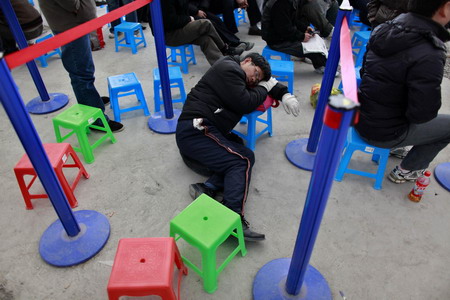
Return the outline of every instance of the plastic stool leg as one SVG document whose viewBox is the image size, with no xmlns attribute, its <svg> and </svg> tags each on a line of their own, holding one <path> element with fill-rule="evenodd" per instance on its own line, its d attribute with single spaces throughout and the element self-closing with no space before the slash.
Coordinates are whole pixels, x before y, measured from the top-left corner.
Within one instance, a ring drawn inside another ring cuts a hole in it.
<svg viewBox="0 0 450 300">
<path fill-rule="evenodd" d="M 217 282 L 216 259 L 216 252 L 215 254 L 216 249 L 212 249 L 211 251 L 204 251 L 202 254 L 202 269 L 204 285 L 204 290 L 209 293 L 213 293 L 217 288 L 218 286 Z"/>
<path fill-rule="evenodd" d="M 380 155 L 379 165 L 378 168 L 376 176 L 376 178 L 374 186 L 375 189 L 378 190 L 382 189 L 382 182 L 384 178 L 384 173 L 387 166 L 388 159 L 388 155 Z"/>
<path fill-rule="evenodd" d="M 16 169 L 14 169 L 14 170 L 18 184 L 22 194 L 26 207 L 27 210 L 29 210 L 33 209 L 33 205 L 32 204 L 30 195 L 26 184 L 24 178 L 25 175 L 30 175 L 21 172 Z M 35 180 L 37 176 L 35 174 L 33 179 L 31 183 Z"/>
<path fill-rule="evenodd" d="M 95 161 L 93 154 L 91 146 L 90 146 L 88 138 L 86 133 L 85 128 L 83 128 L 79 130 L 76 130 L 76 134 L 79 142 L 80 148 L 81 153 L 82 153 L 86 163 L 91 163 Z"/>
<path fill-rule="evenodd" d="M 151 113 L 149 111 L 147 105 L 142 89 L 140 87 L 136 89 L 136 93 L 138 100 L 141 104 L 141 106 L 144 111 L 144 115 L 147 116 Z"/>
<path fill-rule="evenodd" d="M 154 82 L 154 110 L 155 112 L 159 112 L 160 111 L 160 107 L 162 103 L 161 104 L 160 93 L 160 82 Z"/>
<path fill-rule="evenodd" d="M 337 172 L 335 178 L 336 181 L 342 181 L 344 174 L 351 159 L 354 149 L 349 149 L 352 147 L 348 146 L 344 151 L 344 153 L 339 164 Z"/>
<path fill-rule="evenodd" d="M 74 195 L 73 191 L 67 181 L 62 171 L 62 168 L 57 168 L 56 167 L 55 172 L 59 180 L 61 186 L 65 194 L 69 204 L 72 208 L 74 208 L 78 206 L 78 203 Z"/>
<path fill-rule="evenodd" d="M 247 147 L 253 151 L 254 151 L 256 142 L 256 117 L 255 119 L 252 115 L 248 115 L 251 117 L 248 117 L 247 132 Z"/>
<path fill-rule="evenodd" d="M 121 122 L 120 112 L 120 108 L 118 96 L 116 92 L 114 92 L 113 95 L 114 96 L 110 98 L 110 102 L 113 109 L 114 116 L 114 120 L 118 122 Z"/>
<path fill-rule="evenodd" d="M 268 108 L 266 112 L 267 112 L 267 123 L 269 136 L 272 136 L 273 135 L 272 120 L 272 111 L 271 107 Z"/>
</svg>

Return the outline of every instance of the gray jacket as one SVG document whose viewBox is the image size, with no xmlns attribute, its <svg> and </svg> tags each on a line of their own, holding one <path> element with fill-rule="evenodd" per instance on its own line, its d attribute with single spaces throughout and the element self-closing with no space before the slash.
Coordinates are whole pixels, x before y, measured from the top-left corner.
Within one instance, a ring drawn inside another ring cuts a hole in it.
<svg viewBox="0 0 450 300">
<path fill-rule="evenodd" d="M 39 0 L 40 7 L 52 31 L 58 32 L 62 32 L 96 18 L 96 6 L 94 0 L 64 0 L 60 1 L 56 0 Z"/>
</svg>

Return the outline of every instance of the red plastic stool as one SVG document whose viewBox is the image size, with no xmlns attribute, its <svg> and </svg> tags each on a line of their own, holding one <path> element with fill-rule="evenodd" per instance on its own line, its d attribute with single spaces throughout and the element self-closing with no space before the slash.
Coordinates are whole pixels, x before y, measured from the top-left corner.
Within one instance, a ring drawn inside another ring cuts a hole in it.
<svg viewBox="0 0 450 300">
<path fill-rule="evenodd" d="M 136 296 L 158 295 L 164 300 L 180 300 L 180 286 L 182 274 L 187 275 L 188 271 L 183 262 L 181 256 L 173 238 L 124 238 L 119 241 L 118 247 L 107 288 L 109 299 L 117 300 L 122 296 Z M 174 275 L 173 266 L 174 262 L 179 270 L 178 277 L 178 298 L 173 289 L 173 279 Z"/>
<path fill-rule="evenodd" d="M 44 144 L 44 148 L 47 155 L 65 194 L 71 207 L 73 208 L 79 206 L 73 192 L 82 175 L 86 178 L 90 177 L 71 146 L 67 143 L 50 143 L 48 144 Z M 31 199 L 44 198 L 48 198 L 48 194 L 30 194 L 30 189 L 37 177 L 37 175 L 27 155 L 25 153 L 23 156 L 14 168 L 15 174 L 21 191 L 26 205 L 26 209 L 33 209 Z M 63 172 L 63 168 L 78 168 L 79 172 L 70 186 Z M 26 174 L 34 177 L 30 181 L 27 185 L 24 178 Z M 66 162 L 70 155 L 74 163 L 70 164 Z"/>
</svg>

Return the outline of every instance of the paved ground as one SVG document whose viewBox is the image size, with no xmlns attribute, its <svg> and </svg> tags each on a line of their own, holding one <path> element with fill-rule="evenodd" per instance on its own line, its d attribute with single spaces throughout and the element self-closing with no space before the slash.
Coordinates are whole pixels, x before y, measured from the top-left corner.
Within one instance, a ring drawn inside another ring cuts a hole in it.
<svg viewBox="0 0 450 300">
<path fill-rule="evenodd" d="M 26 210 L 12 169 L 24 151 L 3 109 L 0 112 L 0 175 L 2 179 L 0 221 L 0 299 L 41 300 L 80 299 L 107 299 L 106 288 L 118 241 L 127 237 L 151 237 L 168 236 L 170 220 L 191 202 L 188 192 L 188 185 L 205 179 L 189 170 L 183 163 L 175 145 L 174 135 L 161 135 L 148 130 L 146 117 L 139 111 L 122 115 L 126 130 L 116 134 L 118 142 L 113 145 L 106 143 L 95 151 L 95 163 L 85 165 L 91 176 L 88 180 L 81 180 L 75 193 L 80 205 L 75 210 L 95 210 L 107 216 L 111 225 L 111 235 L 104 249 L 92 259 L 80 265 L 68 268 L 56 268 L 46 264 L 39 256 L 38 245 L 42 234 L 57 217 L 48 200 L 34 200 L 34 210 Z M 334 299 L 341 299 L 340 290 L 348 299 L 369 300 L 450 299 L 450 257 L 450 220 L 447 215 L 450 208 L 450 194 L 439 185 L 434 178 L 422 201 L 418 204 L 410 202 L 406 196 L 413 184 L 397 185 L 385 180 L 381 191 L 374 190 L 370 179 L 347 175 L 343 182 L 333 184 L 326 211 L 310 262 L 327 278 Z M 311 71 L 313 66 L 295 61 L 295 93 L 301 101 L 301 117 L 287 116 L 282 108 L 274 110 L 274 136 L 259 138 L 255 152 L 257 162 L 254 168 L 249 200 L 246 209 L 250 224 L 267 235 L 267 240 L 262 243 L 247 243 L 248 253 L 246 257 L 236 257 L 220 275 L 218 291 L 211 295 L 204 292 L 200 278 L 192 271 L 182 283 L 182 298 L 194 300 L 221 299 L 252 300 L 252 287 L 254 276 L 261 267 L 272 259 L 291 257 L 311 173 L 297 168 L 288 162 L 284 154 L 285 146 L 291 141 L 309 136 L 314 111 L 309 103 L 310 85 L 321 81 L 321 77 Z M 106 49 L 95 52 L 97 87 L 104 96 L 107 92 L 106 77 L 134 71 L 141 81 L 151 111 L 153 111 L 152 69 L 157 66 L 151 33 L 147 30 L 145 34 L 149 45 L 134 55 L 125 49 L 115 54 L 112 41 L 107 39 Z M 49 67 L 39 69 L 49 91 L 69 94 L 71 106 L 76 102 L 68 79 L 59 59 L 49 60 Z M 25 103 L 38 95 L 26 68 L 22 66 L 12 72 Z M 30 115 L 42 141 L 46 143 L 55 142 L 51 119 L 60 112 L 43 115 Z M 182 78 L 188 91 L 208 69 L 208 63 L 196 47 L 197 66 L 190 66 L 189 73 Z M 442 86 L 443 96 L 442 113 L 450 113 L 450 81 L 445 78 Z M 257 42 L 254 50 L 260 52 L 264 45 L 260 38 L 247 35 L 248 24 L 240 27 L 240 38 Z M 352 163 L 363 168 L 374 168 L 367 156 L 358 153 Z M 450 147 L 439 154 L 430 167 L 432 171 L 438 163 L 450 162 Z M 219 253 L 220 258 L 224 257 L 233 243 L 226 243 Z M 194 256 L 195 251 L 181 243 L 181 252 Z M 388 171 L 400 162 L 392 157 L 388 164 Z M 113 115 L 108 107 L 107 114 Z"/>
</svg>

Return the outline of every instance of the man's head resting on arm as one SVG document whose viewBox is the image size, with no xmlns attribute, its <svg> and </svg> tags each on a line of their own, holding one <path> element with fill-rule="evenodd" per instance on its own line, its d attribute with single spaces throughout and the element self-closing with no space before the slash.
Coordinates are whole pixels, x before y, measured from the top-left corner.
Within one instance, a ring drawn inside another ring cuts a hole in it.
<svg viewBox="0 0 450 300">
<path fill-rule="evenodd" d="M 251 87 L 256 86 L 261 80 L 268 81 L 271 77 L 271 69 L 269 64 L 267 60 L 261 55 L 257 53 L 249 53 L 241 60 L 240 64 L 242 68 L 246 75 L 246 81 L 247 85 Z"/>
</svg>

